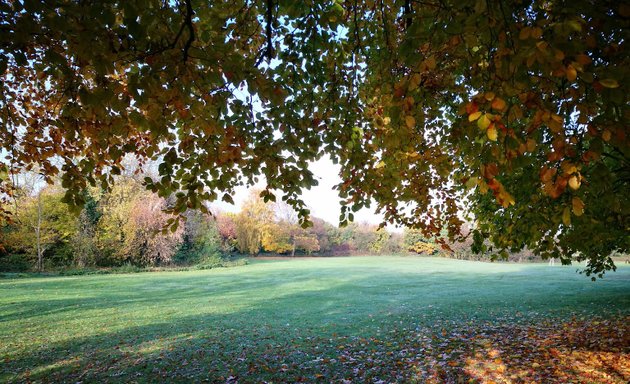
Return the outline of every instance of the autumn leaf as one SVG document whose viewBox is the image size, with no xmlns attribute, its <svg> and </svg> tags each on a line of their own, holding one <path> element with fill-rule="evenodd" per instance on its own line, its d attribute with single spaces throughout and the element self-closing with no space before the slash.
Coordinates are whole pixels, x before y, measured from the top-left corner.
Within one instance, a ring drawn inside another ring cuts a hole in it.
<svg viewBox="0 0 630 384">
<path fill-rule="evenodd" d="M 569 81 L 575 81 L 577 77 L 577 72 L 575 68 L 571 65 L 568 65 L 566 71 L 566 76 Z"/>
<path fill-rule="evenodd" d="M 480 110 L 469 115 L 468 120 L 470 122 L 476 121 L 482 114 L 482 113 Z"/>
<path fill-rule="evenodd" d="M 494 99 L 491 105 L 492 108 L 499 111 L 503 111 L 506 107 L 506 104 L 504 100 L 498 97 Z"/>
<path fill-rule="evenodd" d="M 618 88 L 619 86 L 619 82 L 618 84 L 617 80 L 611 79 L 604 79 L 599 81 L 599 82 L 603 87 L 608 88 Z"/>
<path fill-rule="evenodd" d="M 405 123 L 408 128 L 412 128 L 415 127 L 416 123 L 415 117 L 408 115 L 406 116 L 405 117 Z"/>
<path fill-rule="evenodd" d="M 574 175 L 569 178 L 568 184 L 571 189 L 576 190 L 580 188 L 581 184 L 581 182 L 578 176 L 576 175 Z"/>
<path fill-rule="evenodd" d="M 487 130 L 486 133 L 487 133 L 487 137 L 492 141 L 497 141 L 498 135 L 497 130 L 495 126 L 495 124 L 491 124 Z"/>
<path fill-rule="evenodd" d="M 571 224 L 571 215 L 570 211 L 568 207 L 565 207 L 563 211 L 562 217 L 562 221 L 565 226 L 570 226 Z"/>
<path fill-rule="evenodd" d="M 519 32 L 519 39 L 521 40 L 525 40 L 529 38 L 530 36 L 530 28 L 526 27 L 523 27 Z"/>
<path fill-rule="evenodd" d="M 584 212 L 584 204 L 582 200 L 578 197 L 573 197 L 572 200 L 572 209 L 573 213 L 577 216 L 581 216 Z"/>
<path fill-rule="evenodd" d="M 477 124 L 480 129 L 485 130 L 486 130 L 491 123 L 491 121 L 488 116 L 488 114 L 484 114 L 477 120 Z"/>
</svg>

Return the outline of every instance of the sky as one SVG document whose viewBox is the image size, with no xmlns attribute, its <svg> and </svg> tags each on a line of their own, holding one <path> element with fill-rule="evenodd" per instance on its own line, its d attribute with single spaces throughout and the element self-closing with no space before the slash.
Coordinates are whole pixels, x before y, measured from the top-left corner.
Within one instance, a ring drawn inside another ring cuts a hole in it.
<svg viewBox="0 0 630 384">
<path fill-rule="evenodd" d="M 303 190 L 302 196 L 305 202 L 311 211 L 311 215 L 318 217 L 334 225 L 338 225 L 341 206 L 340 199 L 334 186 L 342 181 L 339 176 L 340 165 L 334 164 L 328 155 L 326 155 L 317 161 L 310 164 L 309 168 L 320 184 L 308 190 Z M 215 202 L 212 205 L 225 211 L 234 212 L 238 212 L 241 206 L 248 196 L 248 188 L 244 187 L 238 187 L 234 196 L 234 205 L 223 202 Z M 372 224 L 380 224 L 382 221 L 382 215 L 377 215 L 373 209 L 364 208 L 354 214 L 356 223 L 365 222 Z M 260 183 L 257 187 L 263 187 L 264 183 Z M 392 227 L 388 227 L 388 230 L 397 230 Z"/>
</svg>

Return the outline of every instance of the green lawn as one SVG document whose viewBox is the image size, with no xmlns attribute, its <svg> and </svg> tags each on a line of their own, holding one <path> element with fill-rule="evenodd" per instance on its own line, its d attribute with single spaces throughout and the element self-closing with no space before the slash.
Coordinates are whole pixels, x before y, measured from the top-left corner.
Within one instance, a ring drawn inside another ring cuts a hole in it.
<svg viewBox="0 0 630 384">
<path fill-rule="evenodd" d="M 596 282 L 575 272 L 576 266 L 484 263 L 415 257 L 350 257 L 252 261 L 248 266 L 202 271 L 11 279 L 0 279 L 0 381 L 87 382 L 153 382 L 158 381 L 261 382 L 331 381 L 374 382 L 444 382 L 471 381 L 522 382 L 526 380 L 550 382 L 582 377 L 583 382 L 627 382 L 630 378 L 630 337 L 625 326 L 630 320 L 630 268 L 623 265 Z"/>
</svg>

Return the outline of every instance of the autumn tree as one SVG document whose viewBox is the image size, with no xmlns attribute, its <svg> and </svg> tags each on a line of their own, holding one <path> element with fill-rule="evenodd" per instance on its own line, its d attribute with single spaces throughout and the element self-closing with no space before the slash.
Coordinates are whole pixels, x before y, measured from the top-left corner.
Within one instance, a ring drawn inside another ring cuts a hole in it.
<svg viewBox="0 0 630 384">
<path fill-rule="evenodd" d="M 63 192 L 56 186 L 45 186 L 34 191 L 32 195 L 23 195 L 18 201 L 13 223 L 14 229 L 10 233 L 9 243 L 12 243 L 14 252 L 22 251 L 29 255 L 35 262 L 36 269 L 41 272 L 44 268 L 45 255 L 50 253 L 54 248 L 58 249 L 68 245 L 77 227 L 77 219 L 68 209 L 67 205 L 62 203 Z"/>
<path fill-rule="evenodd" d="M 94 198 L 90 192 L 85 190 L 85 203 L 83 208 L 77 219 L 77 227 L 72 236 L 72 241 L 73 259 L 77 266 L 84 267 L 95 264 L 98 254 L 96 230 L 101 214 L 98 207 L 98 203 Z"/>
<path fill-rule="evenodd" d="M 0 66 L 2 80 L 0 145 L 7 158 L 0 167 L 1 199 L 12 195 L 11 175 L 38 164 L 48 178 L 61 174 L 68 204 L 84 205 L 83 190 L 92 183 L 109 189 L 126 153 L 158 161 L 157 177 L 146 179 L 146 187 L 164 197 L 179 193 L 170 211 L 180 214 L 191 208 L 204 209 L 203 200 L 230 200 L 236 185 L 255 183 L 261 175 L 266 179 L 265 199 L 278 189 L 306 226 L 309 213 L 299 196 L 301 189 L 317 184 L 307 165 L 326 153 L 341 166 L 339 192 L 343 200 L 342 225 L 353 219 L 353 212 L 374 202 L 386 221 L 416 228 L 427 236 L 443 233 L 451 241 L 462 237 L 460 229 L 465 220 L 476 224 L 471 233 L 479 250 L 488 239 L 496 256 L 527 247 L 544 256 L 559 256 L 564 261 L 588 259 L 588 273 L 614 268 L 610 253 L 630 251 L 628 195 L 630 191 L 629 76 L 630 7 L 625 2 L 576 0 L 572 2 L 485 0 L 432 1 L 394 0 L 250 1 L 209 2 L 169 1 L 48 2 L 35 0 L 1 3 Z"/>
<path fill-rule="evenodd" d="M 135 232 L 134 224 L 131 220 L 131 214 L 137 198 L 143 191 L 142 185 L 132 178 L 118 178 L 115 185 L 108 192 L 103 194 L 99 200 L 99 209 L 102 215 L 96 226 L 97 245 L 99 253 L 97 260 L 97 264 L 105 266 L 119 265 L 128 260 L 125 251 L 125 244 L 129 235 L 127 231 Z"/>
<path fill-rule="evenodd" d="M 273 212 L 268 204 L 266 204 L 260 196 L 260 190 L 253 189 L 241 208 L 241 210 L 234 218 L 237 246 L 238 250 L 242 253 L 248 253 L 253 255 L 258 254 L 261 249 L 263 237 L 268 228 L 269 224 L 273 222 Z"/>
<path fill-rule="evenodd" d="M 220 212 L 214 211 L 213 216 L 216 222 L 216 227 L 221 240 L 222 247 L 222 251 L 228 253 L 233 252 L 236 248 L 237 242 L 236 237 L 237 235 L 235 219 L 235 215 L 231 213 Z"/>
<path fill-rule="evenodd" d="M 220 259 L 220 254 L 222 251 L 222 241 L 216 218 L 209 214 L 205 214 L 195 210 L 185 212 L 186 219 L 183 226 L 183 230 L 180 245 L 176 255 L 179 262 L 192 263 L 202 263 L 208 260 Z"/>
<path fill-rule="evenodd" d="M 337 236 L 339 229 L 326 221 L 317 217 L 312 217 L 313 226 L 308 229 L 309 233 L 316 236 L 321 251 L 326 253 L 330 253 L 333 249 L 335 245 L 338 245 L 338 236 Z"/>
<path fill-rule="evenodd" d="M 171 216 L 165 213 L 166 201 L 154 194 L 144 192 L 133 200 L 129 214 L 129 220 L 123 230 L 126 235 L 124 244 L 123 253 L 132 263 L 142 265 L 157 265 L 170 263 L 182 240 L 183 229 L 179 227 L 174 230 L 162 231 Z"/>
<path fill-rule="evenodd" d="M 320 250 L 320 245 L 317 237 L 311 234 L 305 234 L 307 233 L 295 236 L 294 241 L 294 250 L 297 249 L 309 255 Z"/>
<path fill-rule="evenodd" d="M 418 230 L 406 229 L 403 235 L 403 245 L 406 251 L 414 252 L 415 253 L 429 255 L 433 255 L 438 252 L 439 248 L 432 239 L 426 238 L 422 232 Z"/>
</svg>

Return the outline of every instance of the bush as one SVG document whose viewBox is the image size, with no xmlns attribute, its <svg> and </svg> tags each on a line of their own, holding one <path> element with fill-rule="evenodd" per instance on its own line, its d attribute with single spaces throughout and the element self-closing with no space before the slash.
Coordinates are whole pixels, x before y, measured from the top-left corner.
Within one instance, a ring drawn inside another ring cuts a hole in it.
<svg viewBox="0 0 630 384">
<path fill-rule="evenodd" d="M 0 256 L 0 271 L 5 272 L 25 272 L 30 270 L 32 265 L 24 254 L 5 254 Z"/>
</svg>

